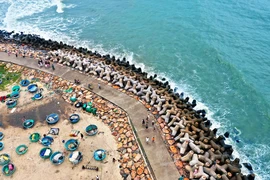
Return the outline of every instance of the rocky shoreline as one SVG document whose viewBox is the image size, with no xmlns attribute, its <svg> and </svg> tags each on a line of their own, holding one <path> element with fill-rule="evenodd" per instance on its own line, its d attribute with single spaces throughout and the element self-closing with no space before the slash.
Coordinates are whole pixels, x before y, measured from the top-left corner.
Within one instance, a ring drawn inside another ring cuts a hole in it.
<svg viewBox="0 0 270 180">
<path fill-rule="evenodd" d="M 10 38 L 12 33 L 0 31 L 0 40 L 5 43 L 9 43 L 14 44 L 12 49 L 8 50 L 26 57 L 40 58 L 45 61 L 54 62 L 72 67 L 106 82 L 113 87 L 141 101 L 147 109 L 149 109 L 156 118 L 165 141 L 177 168 L 182 175 L 189 177 L 189 179 L 207 179 L 238 180 L 255 179 L 255 175 L 252 173 L 248 175 L 243 175 L 240 168 L 242 167 L 239 158 L 233 159 L 232 155 L 233 149 L 231 145 L 227 145 L 224 141 L 230 135 L 227 133 L 223 136 L 216 137 L 217 129 L 210 129 L 211 125 L 211 121 L 207 119 L 205 110 L 193 110 L 196 105 L 196 99 L 190 103 L 188 97 L 185 98 L 171 89 L 168 81 L 161 81 L 157 80 L 156 75 L 148 77 L 148 74 L 127 61 L 125 59 L 121 60 L 109 55 L 100 55 L 99 53 L 90 51 L 85 48 L 77 48 L 65 44 L 61 42 L 46 40 L 34 35 L 15 34 Z M 113 131 L 116 135 L 122 134 L 126 135 L 121 124 L 127 127 L 130 127 L 127 119 L 120 117 L 123 119 Z M 126 161 L 123 165 L 123 173 L 128 174 L 134 172 L 134 168 Z M 132 179 L 142 173 L 145 177 L 149 176 L 144 164 L 144 168 L 137 168 L 136 175 L 133 173 Z M 54 77 L 60 87 L 66 87 L 70 85 L 69 83 L 58 79 Z M 63 95 L 64 98 L 69 102 L 69 95 Z M 24 48 L 18 51 L 22 44 L 29 47 Z M 132 156 L 126 155 L 123 159 L 126 157 L 137 159 Z M 78 92 L 83 90 L 78 88 Z M 132 132 L 130 128 L 127 132 Z M 106 116 L 102 114 L 101 118 Z"/>
<path fill-rule="evenodd" d="M 124 180 L 129 178 L 134 179 L 148 180 L 152 179 L 148 169 L 142 157 L 141 151 L 136 140 L 131 127 L 129 123 L 127 114 L 121 109 L 112 103 L 82 87 L 78 86 L 73 83 L 67 81 L 42 71 L 27 68 L 17 65 L 8 63 L 0 62 L 0 65 L 4 65 L 8 68 L 10 72 L 20 72 L 24 76 L 28 77 L 32 77 L 39 80 L 40 82 L 47 83 L 47 80 L 50 79 L 52 83 L 50 88 L 61 96 L 64 100 L 72 105 L 74 105 L 79 102 L 92 102 L 94 107 L 98 109 L 97 116 L 101 119 L 104 124 L 108 125 L 111 131 L 117 142 L 117 146 L 120 157 L 118 161 L 120 164 L 120 172 Z M 78 101 L 72 102 L 69 98 L 76 96 Z M 65 91 L 71 88 L 74 90 L 71 92 Z"/>
</svg>

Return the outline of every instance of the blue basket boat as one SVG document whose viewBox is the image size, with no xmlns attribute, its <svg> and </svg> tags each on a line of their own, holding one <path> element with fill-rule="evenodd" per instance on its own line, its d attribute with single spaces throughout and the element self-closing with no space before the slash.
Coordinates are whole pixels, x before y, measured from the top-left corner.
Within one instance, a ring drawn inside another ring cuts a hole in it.
<svg viewBox="0 0 270 180">
<path fill-rule="evenodd" d="M 38 133 L 33 133 L 29 136 L 29 140 L 32 142 L 38 142 L 40 139 L 40 134 Z"/>
<path fill-rule="evenodd" d="M 96 125 L 92 124 L 88 126 L 87 126 L 85 130 L 87 135 L 92 136 L 96 135 L 98 131 L 98 129 Z"/>
<path fill-rule="evenodd" d="M 17 100 L 15 99 L 10 99 L 6 101 L 6 104 L 8 108 L 12 108 L 16 106 L 17 104 Z"/>
<path fill-rule="evenodd" d="M 16 92 L 20 91 L 20 86 L 18 85 L 16 85 L 12 87 L 12 92 Z"/>
<path fill-rule="evenodd" d="M 10 98 L 13 98 L 18 99 L 20 96 L 20 92 L 19 91 L 15 91 L 10 94 Z"/>
<path fill-rule="evenodd" d="M 14 165 L 15 164 L 9 163 L 5 165 L 4 165 L 2 169 L 3 174 L 7 176 L 8 176 L 12 175 L 15 171 L 16 169 Z"/>
<path fill-rule="evenodd" d="M 1 154 L 0 157 L 0 165 L 4 165 L 10 162 L 10 156 L 7 154 Z"/>
<path fill-rule="evenodd" d="M 26 145 L 22 144 L 23 145 L 19 145 L 16 149 L 16 152 L 18 155 L 22 155 L 26 153 L 28 149 L 28 147 Z"/>
<path fill-rule="evenodd" d="M 79 143 L 78 140 L 74 139 L 68 139 L 70 140 L 66 141 L 65 146 L 66 150 L 70 151 L 74 151 L 79 147 Z"/>
<path fill-rule="evenodd" d="M 33 93 L 37 92 L 38 88 L 37 84 L 30 84 L 28 87 L 28 91 L 31 93 Z"/>
<path fill-rule="evenodd" d="M 94 154 L 94 159 L 98 161 L 101 161 L 105 159 L 106 157 L 106 151 L 102 149 L 99 149 L 95 151 Z"/>
<path fill-rule="evenodd" d="M 75 105 L 76 108 L 81 108 L 83 105 L 83 103 L 81 102 L 77 102 Z"/>
<path fill-rule="evenodd" d="M 71 115 L 70 115 L 69 119 L 72 124 L 73 124 L 77 123 L 80 119 L 80 116 L 77 114 L 73 114 Z"/>
<path fill-rule="evenodd" d="M 41 141 L 42 145 L 46 146 L 50 146 L 53 142 L 54 141 L 53 137 L 49 136 L 44 136 L 46 137 L 43 137 Z"/>
<path fill-rule="evenodd" d="M 77 99 L 75 96 L 71 96 L 73 97 L 70 97 L 70 101 L 74 102 L 78 100 Z"/>
<path fill-rule="evenodd" d="M 4 143 L 2 142 L 0 142 L 0 151 L 3 150 L 4 146 Z"/>
<path fill-rule="evenodd" d="M 53 164 L 58 165 L 62 164 L 64 162 L 65 158 L 64 154 L 62 152 L 56 151 L 58 152 L 53 153 L 50 158 L 50 160 Z"/>
<path fill-rule="evenodd" d="M 26 79 L 22 80 L 21 79 L 20 84 L 23 88 L 24 87 L 28 86 L 30 83 L 30 81 Z"/>
<path fill-rule="evenodd" d="M 34 126 L 34 122 L 36 122 L 32 119 L 28 119 L 23 122 L 23 127 L 26 129 L 30 128 Z"/>
<path fill-rule="evenodd" d="M 4 135 L 1 131 L 0 133 L 0 139 L 1 141 L 4 137 Z"/>
<path fill-rule="evenodd" d="M 41 149 L 39 154 L 41 158 L 46 159 L 50 158 L 50 156 L 51 156 L 53 151 L 52 150 L 51 148 L 47 147 Z"/>
<path fill-rule="evenodd" d="M 76 164 L 80 163 L 82 161 L 83 157 L 82 153 L 79 151 L 73 151 L 75 152 L 71 152 L 69 156 L 69 161 L 73 164 L 75 165 Z"/>
<path fill-rule="evenodd" d="M 49 124 L 56 124 L 59 120 L 59 115 L 55 113 L 48 115 L 46 119 L 46 122 Z"/>
<path fill-rule="evenodd" d="M 33 98 L 35 99 L 33 100 L 39 100 L 43 98 L 43 97 L 42 93 L 36 93 Z"/>
</svg>

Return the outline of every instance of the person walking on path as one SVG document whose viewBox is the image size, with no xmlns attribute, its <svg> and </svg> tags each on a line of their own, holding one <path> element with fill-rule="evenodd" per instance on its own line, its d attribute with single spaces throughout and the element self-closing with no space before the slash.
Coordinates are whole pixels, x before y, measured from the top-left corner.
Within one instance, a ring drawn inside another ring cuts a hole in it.
<svg viewBox="0 0 270 180">
<path fill-rule="evenodd" d="M 99 82 L 98 85 L 98 89 L 101 89 L 101 86 Z"/>
<path fill-rule="evenodd" d="M 145 128 L 148 129 L 148 123 L 146 123 Z"/>
<path fill-rule="evenodd" d="M 96 180 L 100 180 L 98 174 L 96 177 Z"/>
<path fill-rule="evenodd" d="M 152 143 L 156 142 L 155 141 L 155 137 L 153 135 L 152 139 Z"/>
<path fill-rule="evenodd" d="M 151 123 L 152 125 L 154 131 L 155 129 L 155 123 L 153 119 Z"/>
<path fill-rule="evenodd" d="M 53 72 L 55 69 L 54 64 L 52 62 L 52 67 L 51 65 Z"/>
<path fill-rule="evenodd" d="M 148 145 L 149 141 L 149 137 L 146 137 L 146 142 Z"/>
<path fill-rule="evenodd" d="M 145 121 L 146 120 L 142 119 L 142 125 L 145 125 Z"/>
</svg>

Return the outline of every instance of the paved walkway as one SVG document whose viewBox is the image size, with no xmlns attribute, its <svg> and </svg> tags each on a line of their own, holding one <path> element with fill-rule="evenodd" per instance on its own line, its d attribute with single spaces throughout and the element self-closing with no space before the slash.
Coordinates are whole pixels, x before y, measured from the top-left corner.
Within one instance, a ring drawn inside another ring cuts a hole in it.
<svg viewBox="0 0 270 180">
<path fill-rule="evenodd" d="M 134 126 L 138 136 L 141 142 L 147 158 L 157 180 L 177 180 L 180 176 L 166 147 L 161 136 L 157 130 L 154 132 L 151 126 L 151 121 L 149 121 L 149 127 L 147 131 L 141 124 L 141 120 L 146 118 L 148 113 L 146 107 L 138 101 L 131 97 L 92 77 L 82 73 L 78 71 L 75 71 L 68 67 L 55 64 L 55 71 L 50 70 L 52 69 L 40 68 L 37 65 L 37 60 L 25 58 L 16 58 L 15 55 L 8 56 L 7 53 L 0 52 L 0 61 L 10 62 L 32 68 L 41 70 L 55 75 L 72 82 L 76 79 L 80 79 L 82 86 L 86 87 L 89 82 L 93 87 L 93 92 L 109 100 L 123 109 L 127 112 Z M 152 138 L 154 135 L 156 139 L 155 143 L 149 142 L 149 144 L 146 144 L 145 139 L 147 137 Z M 98 81 L 101 85 L 101 89 L 98 89 Z"/>
</svg>

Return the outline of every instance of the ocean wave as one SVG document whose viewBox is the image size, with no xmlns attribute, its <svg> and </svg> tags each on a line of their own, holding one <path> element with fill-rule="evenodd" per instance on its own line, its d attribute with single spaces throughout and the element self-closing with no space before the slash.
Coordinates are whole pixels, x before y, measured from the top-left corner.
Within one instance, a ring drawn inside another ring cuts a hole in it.
<svg viewBox="0 0 270 180">
<path fill-rule="evenodd" d="M 18 32 L 24 31 L 23 32 L 32 34 L 36 34 L 46 39 L 51 39 L 63 42 L 78 47 L 84 47 L 98 52 L 103 55 L 108 54 L 113 55 L 117 58 L 121 59 L 125 57 L 127 61 L 139 67 L 150 75 L 157 74 L 159 81 L 162 78 L 166 78 L 170 83 L 172 89 L 177 88 L 178 93 L 185 92 L 185 96 L 189 96 L 191 100 L 196 99 L 197 103 L 196 110 L 202 109 L 206 110 L 208 119 L 213 120 L 212 128 L 219 128 L 218 134 L 222 134 L 232 127 L 229 120 L 225 119 L 226 115 L 231 112 L 227 109 L 221 109 L 218 107 L 214 107 L 209 104 L 203 102 L 198 93 L 185 81 L 173 81 L 171 75 L 164 72 L 159 72 L 155 69 L 144 64 L 140 63 L 136 60 L 140 55 L 128 50 L 120 44 L 116 46 L 108 48 L 105 48 L 103 44 L 99 43 L 99 44 L 94 41 L 88 40 L 81 40 L 79 37 L 80 31 L 72 31 L 67 34 L 61 32 L 61 31 L 53 29 L 49 30 L 44 30 L 39 27 L 39 25 L 22 22 L 18 22 L 19 19 L 25 17 L 30 16 L 36 13 L 42 12 L 46 9 L 57 5 L 48 1 L 43 0 L 39 1 L 22 0 L 20 1 L 11 1 L 11 3 L 4 19 L 4 26 L 0 27 L 9 31 L 14 30 Z M 238 148 L 238 144 L 233 139 L 229 138 L 226 143 L 233 145 L 235 150 L 233 155 L 240 158 L 242 162 L 248 162 L 252 164 L 257 175 L 256 179 L 260 180 L 265 178 L 268 169 L 267 165 L 263 166 L 263 162 L 258 163 L 257 159 L 263 158 L 262 156 L 264 155 L 269 157 L 270 147 L 265 145 L 251 144 L 245 144 L 244 147 Z M 26 11 L 21 11 L 19 7 L 21 3 L 29 2 L 22 6 L 26 8 Z M 65 32 L 65 27 L 58 23 L 56 26 L 61 26 L 58 28 Z M 174 55 L 181 61 L 181 55 L 179 54 Z M 49 21 L 61 21 L 61 19 L 52 19 Z M 69 23 L 74 23 L 72 19 L 68 19 Z M 242 172 L 248 173 L 244 167 Z M 65 8 L 63 4 L 60 8 L 61 9 Z M 249 152 L 250 156 L 244 155 Z"/>
</svg>

